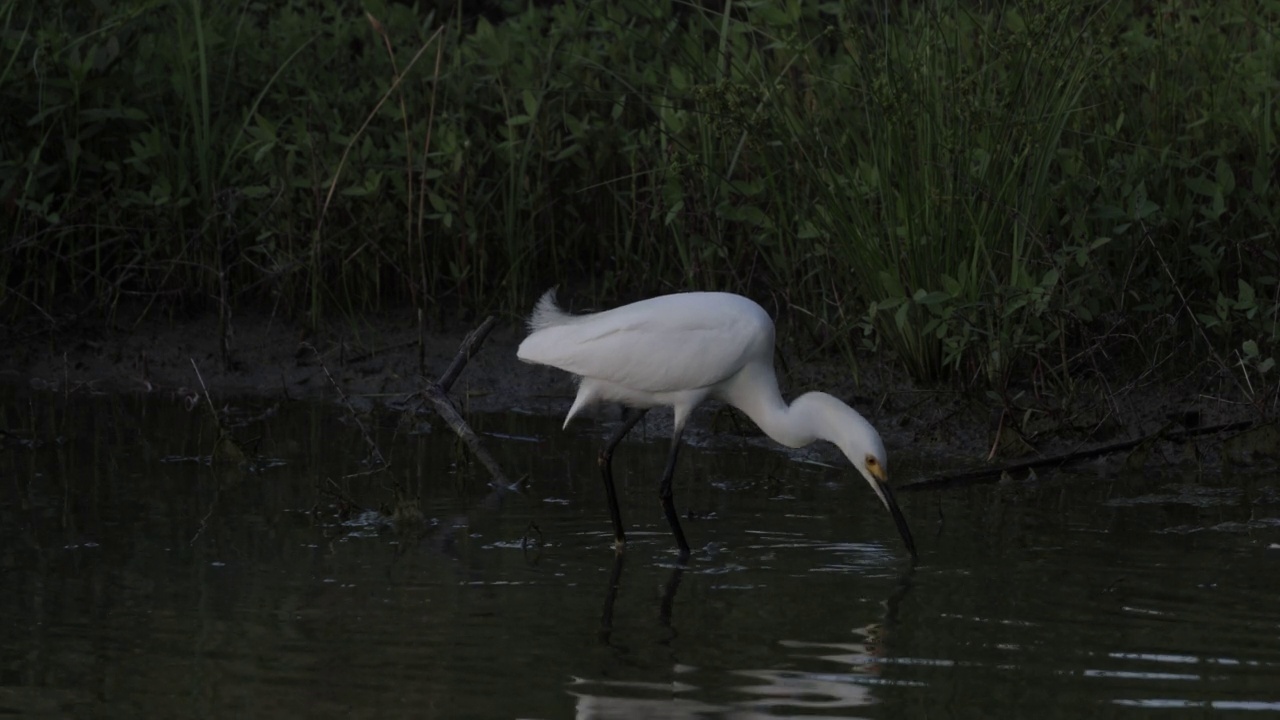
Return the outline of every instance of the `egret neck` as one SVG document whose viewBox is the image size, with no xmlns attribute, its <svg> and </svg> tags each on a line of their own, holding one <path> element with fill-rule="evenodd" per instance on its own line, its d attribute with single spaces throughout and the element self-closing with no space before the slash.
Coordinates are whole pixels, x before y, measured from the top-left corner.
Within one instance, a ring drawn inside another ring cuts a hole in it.
<svg viewBox="0 0 1280 720">
<path fill-rule="evenodd" d="M 719 394 L 723 399 L 741 410 L 774 441 L 791 448 L 804 447 L 819 439 L 834 443 L 856 467 L 863 467 L 865 460 L 855 448 L 871 448 L 883 463 L 886 453 L 878 434 L 866 419 L 842 401 L 826 393 L 813 392 L 802 395 L 789 405 L 781 395 L 773 368 L 757 365 L 745 368 L 740 374 L 728 382 Z"/>
</svg>

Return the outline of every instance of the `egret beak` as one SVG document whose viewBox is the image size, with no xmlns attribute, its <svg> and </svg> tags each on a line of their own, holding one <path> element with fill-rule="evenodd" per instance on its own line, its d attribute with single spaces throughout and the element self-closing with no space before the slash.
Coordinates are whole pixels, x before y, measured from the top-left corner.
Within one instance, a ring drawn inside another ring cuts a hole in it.
<svg viewBox="0 0 1280 720">
<path fill-rule="evenodd" d="M 882 471 L 876 472 L 871 486 L 890 513 L 905 544 L 913 560 L 918 558 L 917 553 L 909 527 L 897 503 L 887 479 Z"/>
</svg>

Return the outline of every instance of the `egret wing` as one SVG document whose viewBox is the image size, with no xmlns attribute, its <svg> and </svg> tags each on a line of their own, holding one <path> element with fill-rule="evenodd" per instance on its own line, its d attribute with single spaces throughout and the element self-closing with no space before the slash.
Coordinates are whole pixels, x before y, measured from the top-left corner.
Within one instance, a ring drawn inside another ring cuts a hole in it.
<svg viewBox="0 0 1280 720">
<path fill-rule="evenodd" d="M 694 293 L 656 298 L 593 315 L 572 316 L 563 324 L 543 328 L 527 337 L 517 353 L 522 360 L 553 366 L 583 377 L 596 378 L 643 392 L 665 392 L 705 387 L 721 382 L 741 369 L 755 354 L 772 354 L 773 323 L 758 305 L 737 296 L 708 293 Z"/>
</svg>

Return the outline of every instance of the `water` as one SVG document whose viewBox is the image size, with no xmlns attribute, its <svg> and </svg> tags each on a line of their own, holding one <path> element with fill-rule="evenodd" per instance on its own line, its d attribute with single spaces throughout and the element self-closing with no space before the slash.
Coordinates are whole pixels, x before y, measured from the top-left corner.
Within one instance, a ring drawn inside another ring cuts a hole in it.
<svg viewBox="0 0 1280 720">
<path fill-rule="evenodd" d="M 513 414 L 475 418 L 501 464 L 531 481 L 521 495 L 492 494 L 478 468 L 463 462 L 447 429 L 410 435 L 390 417 L 373 418 L 377 443 L 393 462 L 390 473 L 358 477 L 367 448 L 356 426 L 332 405 L 243 402 L 237 437 L 255 440 L 259 466 L 243 471 L 206 465 L 215 437 L 207 413 L 187 410 L 181 398 L 35 395 L 4 390 L 0 421 L 6 433 L 0 457 L 0 713 L 36 717 L 676 718 L 687 717 L 1148 717 L 1259 716 L 1280 712 L 1280 502 L 1274 469 L 1245 471 L 1172 464 L 1121 476 L 1094 468 L 1022 482 L 898 494 L 922 553 L 912 570 L 888 515 L 853 472 L 800 463 L 751 445 L 689 450 L 682 457 L 676 495 L 695 556 L 682 569 L 655 497 L 667 444 L 629 440 L 614 459 L 630 546 L 617 564 L 594 459 L 603 427 L 586 421 L 562 433 L 557 419 Z M 416 497 L 424 522 L 397 530 L 364 510 L 394 503 Z M 900 448 L 893 456 L 899 476 L 922 472 Z"/>
</svg>

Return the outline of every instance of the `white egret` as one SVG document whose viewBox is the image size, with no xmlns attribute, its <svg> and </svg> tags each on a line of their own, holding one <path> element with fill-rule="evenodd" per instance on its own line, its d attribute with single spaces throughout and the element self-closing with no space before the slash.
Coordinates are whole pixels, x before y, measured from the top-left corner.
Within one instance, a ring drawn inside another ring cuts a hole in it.
<svg viewBox="0 0 1280 720">
<path fill-rule="evenodd" d="M 916 556 L 912 535 L 889 486 L 886 451 L 878 433 L 862 415 L 837 398 L 823 392 L 804 393 L 788 406 L 780 394 L 773 365 L 775 330 L 769 314 L 754 301 L 732 293 L 694 292 L 660 296 L 594 314 L 570 315 L 557 306 L 554 288 L 541 297 L 527 323 L 531 332 L 516 352 L 521 361 L 555 367 L 580 377 L 578 393 L 565 419 L 565 425 L 586 406 L 613 401 L 627 407 L 624 422 L 609 438 L 599 457 L 617 548 L 623 548 L 625 537 L 611 470 L 611 460 L 615 447 L 651 407 L 672 406 L 674 413 L 673 437 L 659 491 L 660 501 L 683 557 L 690 552 L 673 504 L 672 480 L 682 432 L 693 410 L 707 397 L 719 399 L 745 412 L 771 439 L 794 449 L 823 439 L 837 446 L 867 482 L 891 514 L 911 556 Z"/>
</svg>

